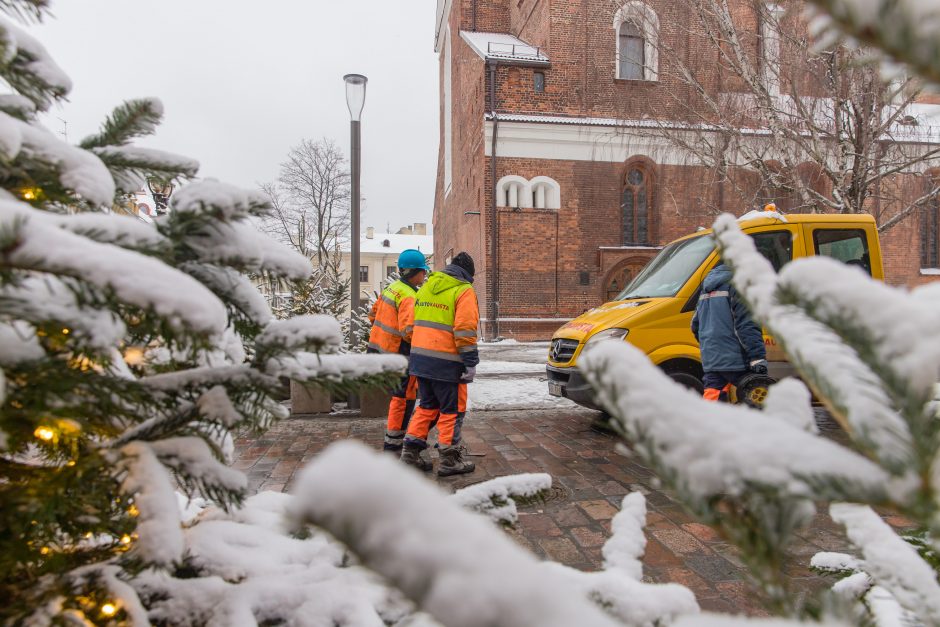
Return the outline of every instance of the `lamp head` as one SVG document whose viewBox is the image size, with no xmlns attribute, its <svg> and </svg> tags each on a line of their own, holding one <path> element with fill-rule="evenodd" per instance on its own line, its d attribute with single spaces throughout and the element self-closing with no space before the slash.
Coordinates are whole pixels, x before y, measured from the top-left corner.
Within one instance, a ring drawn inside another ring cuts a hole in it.
<svg viewBox="0 0 940 627">
<path fill-rule="evenodd" d="M 359 121 L 363 110 L 366 90 L 367 77 L 360 74 L 348 74 L 343 77 L 346 84 L 346 96 L 347 104 L 351 117 L 352 121 Z"/>
</svg>

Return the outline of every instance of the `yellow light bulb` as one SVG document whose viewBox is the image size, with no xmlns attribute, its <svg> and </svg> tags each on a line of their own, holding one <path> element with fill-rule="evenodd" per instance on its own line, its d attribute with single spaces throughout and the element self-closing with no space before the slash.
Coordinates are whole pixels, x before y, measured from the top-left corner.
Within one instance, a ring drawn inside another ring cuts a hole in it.
<svg viewBox="0 0 940 627">
<path fill-rule="evenodd" d="M 134 505 L 133 504 L 129 506 L 128 510 L 127 510 L 129 515 L 133 517 L 137 517 L 140 513 L 138 508 Z"/>
<path fill-rule="evenodd" d="M 36 197 L 36 193 L 34 189 L 28 188 L 22 191 L 22 197 L 26 200 L 34 200 Z"/>
<path fill-rule="evenodd" d="M 40 553 L 43 555 L 47 555 L 51 553 L 51 549 L 49 547 L 45 546 L 40 548 Z"/>
<path fill-rule="evenodd" d="M 67 328 L 63 328 L 62 330 L 62 334 L 64 335 L 68 335 L 70 332 L 71 331 Z"/>
<path fill-rule="evenodd" d="M 55 431 L 48 427 L 42 426 L 37 428 L 34 432 L 34 436 L 44 441 L 50 441 L 54 439 L 56 435 Z"/>
<path fill-rule="evenodd" d="M 132 540 L 131 536 L 130 536 L 126 534 L 121 537 L 120 542 L 125 545 L 129 545 L 130 544 Z"/>
<path fill-rule="evenodd" d="M 104 616 L 108 617 L 112 617 L 117 613 L 118 609 L 116 605 L 112 603 L 106 603 L 101 606 L 101 612 Z"/>
<path fill-rule="evenodd" d="M 144 350 L 140 347 L 132 346 L 125 351 L 123 355 L 125 361 L 128 365 L 135 366 L 142 364 L 144 361 Z"/>
<path fill-rule="evenodd" d="M 70 467 L 75 466 L 76 464 L 75 460 L 69 460 L 66 465 Z"/>
</svg>

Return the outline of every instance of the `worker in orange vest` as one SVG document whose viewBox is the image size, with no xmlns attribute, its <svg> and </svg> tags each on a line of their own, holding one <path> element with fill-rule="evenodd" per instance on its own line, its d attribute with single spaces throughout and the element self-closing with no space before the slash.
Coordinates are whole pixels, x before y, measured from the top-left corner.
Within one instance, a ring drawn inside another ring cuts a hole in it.
<svg viewBox="0 0 940 627">
<path fill-rule="evenodd" d="M 414 326 L 414 307 L 417 290 L 429 271 L 424 254 L 414 249 L 408 249 L 399 254 L 398 263 L 400 278 L 384 289 L 373 305 L 369 317 L 372 323 L 367 352 L 397 354 L 409 356 Z M 417 384 L 416 378 L 406 373 L 397 389 L 393 391 L 388 412 L 387 426 L 383 449 L 396 454 L 401 452 L 404 437 L 416 402 Z M 430 467 L 430 460 L 422 458 L 421 463 Z"/>
<path fill-rule="evenodd" d="M 462 251 L 440 272 L 434 272 L 418 292 L 415 305 L 415 318 L 409 372 L 418 378 L 420 401 L 405 435 L 401 459 L 405 463 L 429 471 L 420 454 L 426 449 L 429 430 L 436 421 L 440 451 L 439 476 L 471 473 L 475 468 L 474 463 L 464 459 L 465 451 L 460 443 L 461 422 L 466 408 L 466 384 L 473 380 L 479 359 L 477 347 L 477 331 L 479 316 L 477 297 L 472 286 L 474 271 L 473 259 Z"/>
</svg>

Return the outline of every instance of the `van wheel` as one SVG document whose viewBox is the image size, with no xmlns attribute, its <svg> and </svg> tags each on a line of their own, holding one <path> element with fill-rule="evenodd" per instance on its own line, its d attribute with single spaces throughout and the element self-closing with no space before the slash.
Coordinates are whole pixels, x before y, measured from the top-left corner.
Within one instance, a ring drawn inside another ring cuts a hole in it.
<svg viewBox="0 0 940 627">
<path fill-rule="evenodd" d="M 676 369 L 666 369 L 665 373 L 676 382 L 701 394 L 704 392 L 704 385 L 700 378 L 693 374 L 684 370 Z"/>
</svg>

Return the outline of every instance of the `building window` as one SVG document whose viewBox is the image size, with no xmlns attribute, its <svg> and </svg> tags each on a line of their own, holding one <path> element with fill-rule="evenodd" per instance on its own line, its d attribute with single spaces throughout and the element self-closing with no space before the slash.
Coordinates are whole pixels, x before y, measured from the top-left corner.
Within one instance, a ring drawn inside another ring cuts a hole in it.
<svg viewBox="0 0 940 627">
<path fill-rule="evenodd" d="M 650 204 L 648 174 L 636 166 L 629 168 L 624 180 L 621 209 L 622 215 L 622 245 L 648 244 L 650 240 L 649 227 L 649 208 Z"/>
<path fill-rule="evenodd" d="M 534 91 L 537 93 L 544 93 L 545 89 L 545 76 L 544 72 L 539 72 L 537 71 L 533 73 Z"/>
<path fill-rule="evenodd" d="M 925 269 L 930 268 L 940 268 L 940 220 L 940 193 L 935 193 L 925 204 L 921 209 L 920 246 L 921 256 L 920 267 Z"/>
<path fill-rule="evenodd" d="M 359 278 L 360 282 L 369 282 L 369 266 L 359 266 Z"/>
<path fill-rule="evenodd" d="M 392 277 L 397 271 L 397 267 L 393 265 L 389 265 L 387 266 L 386 267 L 386 278 Z"/>
<path fill-rule="evenodd" d="M 633 0 L 624 4 L 615 14 L 613 24 L 615 40 L 616 62 L 616 78 L 627 80 L 639 80 L 654 81 L 658 80 L 658 51 L 659 21 L 656 12 L 650 7 L 640 0 Z"/>
<path fill-rule="evenodd" d="M 497 184 L 497 206 L 503 207 L 522 208 L 560 209 L 560 186 L 556 180 L 546 176 L 537 176 L 529 180 L 517 175 L 508 175 L 501 178 Z"/>
<path fill-rule="evenodd" d="M 560 186 L 554 179 L 544 176 L 537 176 L 529 181 L 532 190 L 533 206 L 539 209 L 560 209 Z"/>
<path fill-rule="evenodd" d="M 619 78 L 630 80 L 643 80 L 644 76 L 645 56 L 645 40 L 639 27 L 633 21 L 627 21 L 620 25 L 619 42 Z"/>
</svg>

